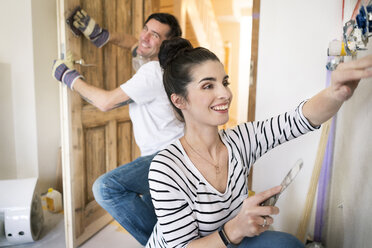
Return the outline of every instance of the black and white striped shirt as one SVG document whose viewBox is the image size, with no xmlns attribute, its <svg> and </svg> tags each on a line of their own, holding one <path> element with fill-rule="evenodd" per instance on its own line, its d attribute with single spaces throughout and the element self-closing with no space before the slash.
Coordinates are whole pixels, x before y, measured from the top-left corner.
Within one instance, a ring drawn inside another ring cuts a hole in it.
<svg viewBox="0 0 372 248">
<path fill-rule="evenodd" d="M 243 200 L 248 193 L 247 182 L 250 166 L 260 157 L 274 147 L 304 134 L 317 128 L 312 127 L 302 113 L 303 102 L 295 110 L 264 121 L 251 122 L 242 124 L 232 129 L 222 130 L 219 133 L 222 141 L 228 149 L 229 158 L 228 179 L 226 191 L 221 193 L 211 186 L 193 164 L 189 158 L 178 140 L 159 153 L 153 160 L 150 167 L 149 178 L 150 191 L 158 220 L 146 247 L 186 247 L 188 243 L 195 239 L 209 235 L 215 231 L 226 222 L 238 214 Z"/>
</svg>

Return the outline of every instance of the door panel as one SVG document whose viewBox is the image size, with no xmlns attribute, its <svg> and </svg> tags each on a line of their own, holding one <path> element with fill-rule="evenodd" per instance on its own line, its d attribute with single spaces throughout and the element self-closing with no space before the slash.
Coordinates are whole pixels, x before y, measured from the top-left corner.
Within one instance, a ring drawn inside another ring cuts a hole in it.
<svg viewBox="0 0 372 248">
<path fill-rule="evenodd" d="M 105 144 L 106 139 L 105 137 L 106 129 L 105 125 L 93 128 L 84 128 L 85 134 L 84 132 L 85 140 L 85 173 L 84 171 L 85 177 L 85 183 L 84 188 L 88 191 L 84 192 L 85 198 L 85 205 L 92 201 L 94 201 L 94 197 L 92 191 L 90 190 L 98 174 L 99 175 L 103 175 L 106 171 L 106 163 L 105 159 L 106 157 L 106 153 Z"/>
<path fill-rule="evenodd" d="M 64 193 L 66 221 L 67 247 L 74 247 L 78 246 L 111 221 L 112 217 L 95 202 L 91 187 L 98 177 L 122 164 L 127 163 L 139 156 L 139 150 L 135 143 L 132 132 L 132 124 L 129 117 L 128 105 L 108 112 L 102 112 L 82 99 L 76 92 L 62 90 L 61 94 L 63 103 L 70 105 L 62 115 L 63 129 L 63 135 L 68 142 L 63 142 L 64 166 L 64 189 Z M 65 53 L 64 49 L 72 51 L 76 59 L 84 59 L 85 63 L 95 65 L 90 67 L 77 66 L 77 68 L 84 76 L 87 82 L 97 87 L 109 90 L 116 88 L 129 79 L 133 74 L 131 63 L 131 51 L 107 44 L 102 48 L 97 48 L 89 41 L 83 37 L 75 37 L 63 21 L 59 21 L 60 28 L 65 30 L 59 33 L 65 36 L 60 38 L 60 51 Z M 144 19 L 144 12 L 148 12 L 154 5 L 151 0 L 60 0 L 59 5 L 63 10 L 59 12 L 59 19 L 66 19 L 76 6 L 81 6 L 98 24 L 112 32 L 122 32 L 131 33 L 137 36 L 142 28 Z"/>
</svg>

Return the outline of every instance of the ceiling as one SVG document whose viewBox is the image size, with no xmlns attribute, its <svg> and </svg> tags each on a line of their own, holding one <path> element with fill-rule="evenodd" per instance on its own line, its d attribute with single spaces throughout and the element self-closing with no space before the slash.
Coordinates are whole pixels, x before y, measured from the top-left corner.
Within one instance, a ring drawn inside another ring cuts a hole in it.
<svg viewBox="0 0 372 248">
<path fill-rule="evenodd" d="M 252 10 L 253 0 L 211 0 L 212 3 L 214 7 L 214 11 L 218 21 L 221 22 L 240 22 L 241 17 L 247 16 L 251 16 Z"/>
</svg>

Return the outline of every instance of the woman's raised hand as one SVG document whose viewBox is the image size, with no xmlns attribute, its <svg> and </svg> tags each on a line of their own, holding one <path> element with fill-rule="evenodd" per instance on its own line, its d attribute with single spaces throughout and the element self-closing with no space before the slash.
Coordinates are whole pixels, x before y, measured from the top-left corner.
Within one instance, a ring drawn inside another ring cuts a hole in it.
<svg viewBox="0 0 372 248">
<path fill-rule="evenodd" d="M 350 98 L 353 94 L 358 85 L 360 80 L 364 78 L 372 77 L 372 54 L 359 59 L 350 61 L 343 63 L 339 64 L 336 70 L 332 72 L 332 83 L 330 88 L 333 95 L 338 101 L 345 101 Z"/>
</svg>

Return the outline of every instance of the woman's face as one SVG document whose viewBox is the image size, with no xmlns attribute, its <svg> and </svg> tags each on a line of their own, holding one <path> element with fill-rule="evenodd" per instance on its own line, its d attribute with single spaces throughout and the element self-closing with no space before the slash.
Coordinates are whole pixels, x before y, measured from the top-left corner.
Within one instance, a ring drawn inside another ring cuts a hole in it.
<svg viewBox="0 0 372 248">
<path fill-rule="evenodd" d="M 228 111 L 232 98 L 232 94 L 229 88 L 228 76 L 225 73 L 223 65 L 217 61 L 209 60 L 199 65 L 195 65 L 191 72 L 192 82 L 187 85 L 187 99 L 185 103 L 183 111 L 186 123 L 195 122 L 198 124 L 216 126 L 224 124 L 228 121 L 229 117 Z"/>
</svg>

